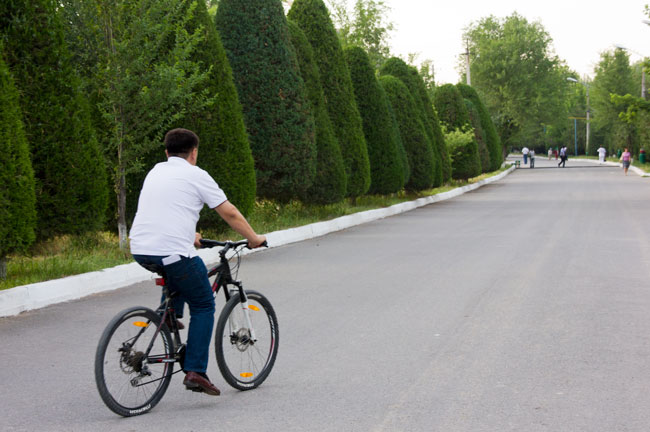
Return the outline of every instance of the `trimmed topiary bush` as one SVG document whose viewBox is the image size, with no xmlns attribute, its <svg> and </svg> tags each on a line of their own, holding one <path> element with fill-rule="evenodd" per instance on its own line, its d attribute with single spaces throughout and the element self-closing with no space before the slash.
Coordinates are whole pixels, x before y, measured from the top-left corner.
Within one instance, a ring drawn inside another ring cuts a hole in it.
<svg viewBox="0 0 650 432">
<path fill-rule="evenodd" d="M 380 71 L 380 75 L 391 75 L 400 79 L 407 87 L 413 96 L 416 104 L 416 110 L 423 125 L 433 152 L 434 158 L 434 186 L 438 186 L 450 177 L 450 169 L 446 154 L 446 148 L 444 144 L 444 136 L 440 130 L 440 126 L 427 94 L 424 84 L 416 69 L 408 65 L 401 59 L 394 57 L 385 62 Z"/>
<path fill-rule="evenodd" d="M 447 127 L 447 131 L 457 129 L 464 130 L 468 127 L 471 127 L 471 123 L 467 109 L 464 103 L 463 98 L 457 88 L 451 84 L 446 84 L 437 88 L 435 95 L 435 105 L 440 121 Z"/>
<path fill-rule="evenodd" d="M 347 196 L 354 197 L 364 195 L 368 190 L 371 183 L 369 158 L 363 131 L 362 121 L 355 102 L 353 89 L 348 69 L 344 59 L 339 40 L 329 15 L 329 12 L 322 0 L 295 0 L 288 14 L 289 19 L 293 21 L 303 30 L 313 49 L 315 58 L 319 68 L 326 104 L 331 121 L 340 146 L 345 164 L 347 179 Z"/>
<path fill-rule="evenodd" d="M 185 127 L 195 131 L 201 139 L 199 166 L 210 173 L 224 191 L 229 199 L 245 216 L 249 215 L 255 205 L 256 187 L 255 166 L 245 127 L 242 109 L 233 80 L 232 71 L 215 25 L 208 11 L 204 0 L 198 0 L 194 18 L 188 25 L 190 34 L 198 27 L 202 27 L 205 34 L 205 42 L 197 47 L 194 59 L 200 61 L 205 69 L 212 67 L 206 88 L 210 94 L 217 96 L 215 103 L 209 106 L 202 112 L 179 122 L 179 127 Z M 222 219 L 211 209 L 204 208 L 198 227 L 223 227 Z"/>
<path fill-rule="evenodd" d="M 14 85 L 13 79 L 3 59 L 2 43 L 0 40 L 0 186 L 0 243 L 0 279 L 6 278 L 6 256 L 11 253 L 24 250 L 31 245 L 35 238 L 34 230 L 36 226 L 35 197 L 35 186 L 28 145 L 23 128 L 22 117 L 18 101 L 18 93 Z"/>
<path fill-rule="evenodd" d="M 470 100 L 478 111 L 482 128 L 485 134 L 488 149 L 490 156 L 490 171 L 498 170 L 503 162 L 503 156 L 502 145 L 498 133 L 490 115 L 477 93 L 472 87 L 465 84 L 459 83 L 457 86 L 463 98 Z"/>
<path fill-rule="evenodd" d="M 477 110 L 471 101 L 467 99 L 463 99 L 469 115 L 478 149 L 479 158 L 481 166 L 481 172 L 490 172 L 490 155 L 487 146 L 485 135 L 480 122 L 480 117 Z"/>
<path fill-rule="evenodd" d="M 285 201 L 295 198 L 303 197 L 311 185 L 315 174 L 316 156 L 314 121 L 310 112 L 304 83 L 301 77 L 295 53 L 289 39 L 289 32 L 281 0 L 252 0 L 244 2 L 236 0 L 221 0 L 217 8 L 216 22 L 231 66 L 242 107 L 255 163 L 258 194 L 264 197 Z"/>
<path fill-rule="evenodd" d="M 56 9 L 56 3 L 49 0 L 17 0 L 0 3 L 0 35 L 4 42 L 6 61 L 21 95 L 20 101 L 27 139 L 31 144 L 31 155 L 36 184 L 37 236 L 46 237 L 61 233 L 75 233 L 103 228 L 108 195 L 108 185 L 103 156 L 100 151 L 90 120 L 88 105 L 78 90 L 79 82 L 71 63 L 69 53 L 63 39 L 63 26 Z"/>
<path fill-rule="evenodd" d="M 413 97 L 404 83 L 397 78 L 389 75 L 379 77 L 379 82 L 386 91 L 398 124 L 403 145 L 406 152 L 410 169 L 410 178 L 404 188 L 411 190 L 424 190 L 432 187 L 434 180 L 434 156 Z"/>
<path fill-rule="evenodd" d="M 384 194 L 397 192 L 405 185 L 404 169 L 398 147 L 399 143 L 393 129 L 395 125 L 390 116 L 387 96 L 381 90 L 368 56 L 361 47 L 349 47 L 344 50 L 344 55 L 349 68 L 355 94 L 356 103 L 362 118 L 365 137 L 369 156 L 371 171 L 371 184 L 369 192 L 377 194 Z"/>
<path fill-rule="evenodd" d="M 347 180 L 344 163 L 340 148 L 332 127 L 325 103 L 318 67 L 314 59 L 313 50 L 302 30 L 294 22 L 288 20 L 291 41 L 296 51 L 298 61 L 307 92 L 315 122 L 317 155 L 316 174 L 312 185 L 302 201 L 321 204 L 327 204 L 341 201 L 346 196 L 346 184 Z"/>
</svg>

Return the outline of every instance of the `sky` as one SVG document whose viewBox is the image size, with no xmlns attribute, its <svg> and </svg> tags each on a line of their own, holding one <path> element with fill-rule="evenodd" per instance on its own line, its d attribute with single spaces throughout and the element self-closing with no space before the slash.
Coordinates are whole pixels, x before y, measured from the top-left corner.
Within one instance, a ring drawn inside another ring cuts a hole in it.
<svg viewBox="0 0 650 432">
<path fill-rule="evenodd" d="M 418 53 L 416 64 L 428 58 L 434 62 L 435 79 L 438 84 L 458 82 L 459 75 L 456 69 L 459 54 L 465 50 L 462 38 L 463 30 L 472 23 L 490 15 L 501 18 L 511 15 L 515 11 L 530 21 L 539 21 L 550 35 L 555 52 L 568 66 L 582 77 L 588 76 L 593 78 L 595 65 L 599 62 L 600 53 L 621 45 L 630 49 L 630 58 L 632 62 L 640 60 L 640 55 L 650 56 L 650 27 L 642 22 L 648 18 L 644 13 L 644 7 L 650 0 L 534 0 L 447 0 L 443 1 L 429 0 L 383 0 L 390 10 L 388 19 L 396 25 L 389 42 L 392 54 L 405 57 L 410 53 Z M 348 0 L 349 5 L 353 5 L 353 0 Z"/>
</svg>

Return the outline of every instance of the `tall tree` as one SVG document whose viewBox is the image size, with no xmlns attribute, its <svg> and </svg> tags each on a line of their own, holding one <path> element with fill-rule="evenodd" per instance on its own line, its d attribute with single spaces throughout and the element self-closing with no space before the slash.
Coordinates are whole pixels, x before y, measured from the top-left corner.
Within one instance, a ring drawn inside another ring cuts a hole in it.
<svg viewBox="0 0 650 432">
<path fill-rule="evenodd" d="M 534 143 L 543 142 L 543 124 L 550 124 L 566 117 L 563 95 L 567 84 L 560 61 L 551 48 L 552 39 L 540 22 L 530 22 L 516 13 L 502 20 L 491 16 L 474 23 L 465 31 L 464 38 L 469 41 L 469 49 L 473 54 L 471 65 L 472 84 L 488 108 L 503 142 L 507 146 L 519 146 L 521 142 Z"/>
<path fill-rule="evenodd" d="M 3 48 L 0 41 L 0 185 L 0 252 L 0 280 L 5 278 L 7 273 L 7 255 L 14 252 L 23 251 L 32 244 L 35 238 L 36 215 L 35 206 L 35 190 L 34 177 L 30 159 L 28 144 L 25 136 L 17 91 L 10 73 L 4 61 Z"/>
<path fill-rule="evenodd" d="M 637 95 L 637 87 L 633 79 L 633 72 L 629 62 L 629 56 L 623 49 L 614 49 L 616 50 L 603 52 L 600 60 L 595 69 L 595 75 L 591 89 L 591 96 L 590 103 L 593 113 L 594 149 L 603 144 L 611 152 L 627 147 L 635 154 L 638 150 L 633 122 L 627 123 L 620 121 L 618 113 L 627 109 L 613 101 L 611 95 L 623 95 L 632 94 Z"/>
<path fill-rule="evenodd" d="M 387 94 L 398 124 L 402 142 L 407 155 L 410 172 L 410 176 L 405 188 L 411 190 L 424 190 L 433 186 L 434 180 L 434 154 L 426 133 L 425 127 L 417 110 L 415 100 L 408 88 L 400 79 L 390 75 L 383 75 L 378 79 Z"/>
<path fill-rule="evenodd" d="M 289 19 L 295 22 L 304 32 L 314 51 L 315 58 L 319 68 L 328 111 L 342 152 L 346 168 L 347 182 L 347 196 L 355 197 L 365 194 L 370 186 L 370 167 L 367 148 L 363 132 L 362 121 L 356 105 L 349 71 L 343 56 L 342 49 L 330 18 L 328 10 L 322 0 L 295 0 L 288 14 Z"/>
<path fill-rule="evenodd" d="M 363 127 L 368 149 L 371 171 L 371 193 L 383 194 L 397 192 L 405 185 L 404 169 L 398 146 L 400 142 L 396 140 L 397 134 L 392 130 L 395 126 L 390 116 L 388 99 L 385 93 L 377 81 L 374 70 L 365 51 L 359 47 L 349 47 L 344 50 L 345 57 L 350 71 L 355 93 L 355 97 L 363 122 Z"/>
<path fill-rule="evenodd" d="M 24 116 L 25 132 L 31 145 L 32 165 L 36 181 L 37 235 L 44 238 L 59 233 L 76 233 L 103 227 L 108 191 L 103 158 L 90 122 L 88 105 L 79 91 L 79 81 L 72 66 L 69 53 L 63 37 L 63 26 L 60 17 L 56 12 L 56 2 L 49 0 L 18 0 L 0 3 L 0 37 L 4 43 L 7 64 L 13 75 L 21 95 L 20 103 Z"/>
<path fill-rule="evenodd" d="M 482 172 L 484 173 L 490 171 L 490 155 L 487 146 L 487 142 L 485 133 L 481 125 L 480 118 L 478 111 L 470 99 L 463 99 L 468 112 L 475 139 L 478 149 L 478 153 Z"/>
<path fill-rule="evenodd" d="M 394 29 L 394 25 L 388 18 L 390 8 L 381 0 L 356 0 L 350 12 L 347 0 L 329 0 L 332 9 L 337 31 L 343 47 L 352 46 L 360 46 L 367 52 L 370 62 L 374 69 L 378 69 L 390 55 L 389 39 L 391 33 Z"/>
<path fill-rule="evenodd" d="M 233 71 L 235 81 L 243 108 L 256 167 L 258 194 L 265 197 L 283 200 L 302 197 L 311 185 L 315 174 L 316 150 L 313 117 L 310 112 L 304 83 L 301 77 L 295 52 L 289 40 L 289 32 L 281 0 L 252 0 L 245 2 L 234 0 L 221 0 L 217 9 L 216 22 Z"/>
<path fill-rule="evenodd" d="M 288 21 L 292 44 L 296 51 L 302 77 L 305 83 L 315 123 L 317 152 L 316 173 L 314 180 L 304 199 L 305 201 L 323 204 L 338 202 L 344 198 L 346 193 L 346 178 L 345 167 L 339 144 L 333 129 L 325 103 L 325 99 L 321 83 L 320 73 L 314 57 L 313 50 L 303 31 L 292 21 Z"/>
</svg>

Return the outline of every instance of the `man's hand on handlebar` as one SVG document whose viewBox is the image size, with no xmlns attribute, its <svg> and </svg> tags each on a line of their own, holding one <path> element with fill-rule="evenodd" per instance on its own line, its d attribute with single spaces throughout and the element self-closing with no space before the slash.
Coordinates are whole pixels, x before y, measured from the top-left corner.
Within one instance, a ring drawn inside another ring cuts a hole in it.
<svg viewBox="0 0 650 432">
<path fill-rule="evenodd" d="M 263 235 L 256 235 L 256 237 L 252 239 L 248 239 L 248 247 L 252 249 L 260 247 L 266 242 L 266 237 Z"/>
<path fill-rule="evenodd" d="M 195 232 L 195 237 L 194 246 L 197 248 L 201 248 L 202 246 L 200 242 L 200 241 L 202 238 L 201 234 L 197 232 L 196 234 Z"/>
</svg>

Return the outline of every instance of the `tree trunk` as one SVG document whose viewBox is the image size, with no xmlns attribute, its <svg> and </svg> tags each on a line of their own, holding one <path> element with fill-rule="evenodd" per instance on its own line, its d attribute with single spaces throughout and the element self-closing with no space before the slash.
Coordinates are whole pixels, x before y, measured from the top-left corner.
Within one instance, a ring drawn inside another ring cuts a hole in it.
<svg viewBox="0 0 650 432">
<path fill-rule="evenodd" d="M 0 257 L 0 280 L 2 280 L 6 279 L 7 275 L 7 261 L 6 257 Z"/>
</svg>

